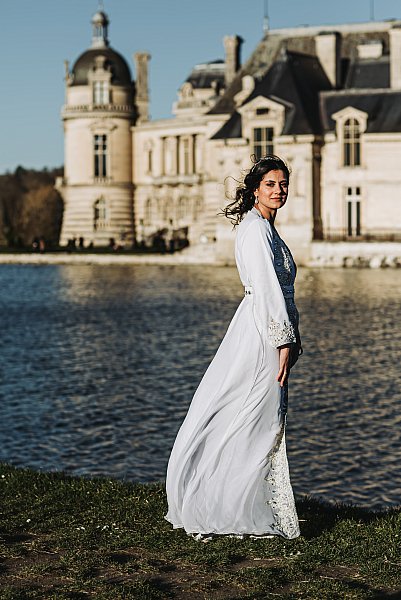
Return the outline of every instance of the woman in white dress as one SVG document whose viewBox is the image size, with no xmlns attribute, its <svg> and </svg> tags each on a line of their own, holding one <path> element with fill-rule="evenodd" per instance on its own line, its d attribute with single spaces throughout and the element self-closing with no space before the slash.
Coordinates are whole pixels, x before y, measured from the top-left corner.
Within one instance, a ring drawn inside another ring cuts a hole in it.
<svg viewBox="0 0 401 600">
<path fill-rule="evenodd" d="M 274 227 L 276 212 L 287 202 L 289 175 L 288 166 L 279 157 L 268 155 L 254 164 L 237 190 L 235 200 L 224 209 L 224 214 L 238 225 L 235 246 L 235 256 L 240 278 L 245 289 L 245 294 L 214 357 L 196 390 L 186 417 L 177 435 L 168 465 L 166 484 L 168 512 L 165 518 L 176 528 L 183 528 L 200 539 L 211 534 L 220 534 L 264 536 L 279 535 L 289 539 L 299 536 L 299 526 L 289 474 L 285 442 L 289 371 L 302 351 L 298 330 L 298 314 L 294 301 L 294 283 L 296 268 L 290 252 Z"/>
</svg>

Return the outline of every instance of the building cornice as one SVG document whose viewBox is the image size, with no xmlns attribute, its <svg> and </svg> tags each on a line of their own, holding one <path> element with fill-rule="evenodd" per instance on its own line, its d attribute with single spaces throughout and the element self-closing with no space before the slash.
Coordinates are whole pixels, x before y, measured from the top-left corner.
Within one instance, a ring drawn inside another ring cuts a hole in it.
<svg viewBox="0 0 401 600">
<path fill-rule="evenodd" d="M 202 118 L 181 119 L 175 118 L 169 118 L 145 122 L 132 126 L 132 131 L 151 131 L 156 129 L 157 131 L 170 130 L 182 129 L 187 130 L 192 130 L 196 127 L 205 127 L 208 121 L 204 117 Z"/>
<path fill-rule="evenodd" d="M 57 189 L 62 189 L 63 187 L 74 188 L 89 188 L 95 190 L 100 189 L 104 189 L 102 190 L 113 188 L 133 190 L 136 185 L 132 182 L 120 182 L 114 181 L 110 179 L 108 180 L 100 181 L 100 178 L 94 178 L 87 182 L 71 183 L 65 178 L 57 178 L 63 181 L 57 181 Z"/>
</svg>

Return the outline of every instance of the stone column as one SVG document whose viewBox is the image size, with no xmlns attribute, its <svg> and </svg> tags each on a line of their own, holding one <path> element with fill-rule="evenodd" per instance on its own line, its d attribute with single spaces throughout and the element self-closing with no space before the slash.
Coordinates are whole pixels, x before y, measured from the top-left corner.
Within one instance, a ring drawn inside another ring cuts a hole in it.
<svg viewBox="0 0 401 600">
<path fill-rule="evenodd" d="M 390 87 L 393 89 L 401 89 L 401 26 L 394 26 L 389 32 L 390 54 Z"/>
<path fill-rule="evenodd" d="M 136 104 L 138 112 L 138 123 L 149 121 L 149 98 L 148 75 L 148 63 L 150 59 L 150 54 L 143 52 L 136 52 L 134 56 L 136 75 Z"/>
</svg>

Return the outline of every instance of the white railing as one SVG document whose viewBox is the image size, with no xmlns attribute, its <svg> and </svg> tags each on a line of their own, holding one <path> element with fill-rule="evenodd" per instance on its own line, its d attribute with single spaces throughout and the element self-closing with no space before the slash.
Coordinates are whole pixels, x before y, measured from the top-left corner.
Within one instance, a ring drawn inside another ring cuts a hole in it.
<svg viewBox="0 0 401 600">
<path fill-rule="evenodd" d="M 112 178 L 110 177 L 99 177 L 95 176 L 93 179 L 93 182 L 97 184 L 108 184 L 112 182 Z"/>
<path fill-rule="evenodd" d="M 62 107 L 62 112 L 63 114 L 83 112 L 100 112 L 104 111 L 108 112 L 133 113 L 135 108 L 131 105 L 113 104 L 89 104 L 69 105 L 67 104 Z"/>
</svg>

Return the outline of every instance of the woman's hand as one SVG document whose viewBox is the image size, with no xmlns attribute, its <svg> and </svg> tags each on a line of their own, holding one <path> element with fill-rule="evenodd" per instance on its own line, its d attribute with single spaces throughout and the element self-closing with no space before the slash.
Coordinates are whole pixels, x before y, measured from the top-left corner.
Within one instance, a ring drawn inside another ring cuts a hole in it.
<svg viewBox="0 0 401 600">
<path fill-rule="evenodd" d="M 283 387 L 287 380 L 289 375 L 290 368 L 289 364 L 291 344 L 286 344 L 278 348 L 279 352 L 279 372 L 277 377 L 278 383 L 279 381 L 281 387 Z"/>
<path fill-rule="evenodd" d="M 289 366 L 290 371 L 296 363 L 303 352 L 303 351 L 300 340 L 296 342 L 298 343 L 292 344 L 293 345 L 290 349 Z"/>
</svg>

